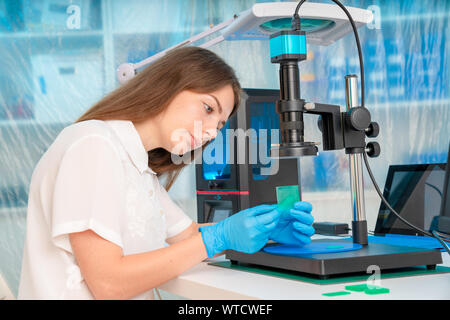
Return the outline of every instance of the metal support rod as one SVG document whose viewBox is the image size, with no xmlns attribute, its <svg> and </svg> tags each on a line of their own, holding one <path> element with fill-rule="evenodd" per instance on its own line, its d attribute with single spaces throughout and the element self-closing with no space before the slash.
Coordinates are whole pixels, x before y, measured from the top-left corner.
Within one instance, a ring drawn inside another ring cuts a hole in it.
<svg viewBox="0 0 450 320">
<path fill-rule="evenodd" d="M 363 184 L 362 167 L 362 154 L 350 154 L 349 157 L 350 179 L 351 187 L 352 203 L 353 221 L 362 221 L 366 220 L 365 213 L 365 205 Z"/>
<path fill-rule="evenodd" d="M 351 202 L 353 217 L 352 229 L 353 239 L 354 243 L 366 244 L 368 243 L 367 234 L 367 224 L 365 210 L 364 183 L 363 180 L 363 161 L 361 153 L 351 153 L 349 156 L 349 166 L 351 195 Z M 353 107 L 358 107 L 358 96 L 357 79 L 356 75 L 348 75 L 345 77 L 346 91 L 346 106 L 348 111 Z"/>
</svg>

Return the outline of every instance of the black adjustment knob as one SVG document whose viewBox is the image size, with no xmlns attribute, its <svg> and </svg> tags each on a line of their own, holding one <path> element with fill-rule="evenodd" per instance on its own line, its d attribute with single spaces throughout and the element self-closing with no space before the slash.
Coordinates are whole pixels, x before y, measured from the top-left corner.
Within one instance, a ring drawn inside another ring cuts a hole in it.
<svg viewBox="0 0 450 320">
<path fill-rule="evenodd" d="M 320 131 L 322 132 L 323 125 L 322 118 L 323 117 L 319 116 L 317 124 Z"/>
<path fill-rule="evenodd" d="M 379 134 L 379 130 L 380 132 L 379 126 L 377 122 L 372 122 L 368 125 L 370 126 L 365 130 L 367 138 L 368 137 L 374 138 L 377 137 Z"/>
<path fill-rule="evenodd" d="M 371 118 L 370 113 L 367 108 L 361 107 L 354 107 L 356 108 L 352 108 L 348 111 L 346 119 L 347 119 L 347 123 L 355 130 L 361 131 L 365 130 L 369 126 L 371 122 Z"/>
<path fill-rule="evenodd" d="M 367 155 L 372 158 L 377 157 L 379 156 L 381 152 L 380 145 L 376 142 L 370 142 L 366 145 Z"/>
</svg>

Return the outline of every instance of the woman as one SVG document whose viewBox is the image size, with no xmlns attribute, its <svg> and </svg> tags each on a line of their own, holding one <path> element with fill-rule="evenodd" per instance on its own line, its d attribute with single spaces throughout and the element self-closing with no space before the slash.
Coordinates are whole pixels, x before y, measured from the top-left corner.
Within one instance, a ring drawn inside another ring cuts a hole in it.
<svg viewBox="0 0 450 320">
<path fill-rule="evenodd" d="M 263 205 L 241 211 L 216 224 L 199 225 L 186 216 L 180 208 L 171 201 L 167 192 L 185 163 L 174 161 L 174 155 L 190 154 L 190 162 L 194 159 L 195 148 L 204 148 L 236 110 L 239 104 L 240 85 L 232 69 L 214 53 L 200 48 L 188 47 L 174 50 L 145 69 L 127 83 L 98 102 L 75 122 L 62 131 L 37 164 L 32 177 L 28 204 L 27 233 L 18 298 L 29 299 L 151 299 L 155 288 L 205 259 L 221 253 L 226 248 L 252 253 L 262 248 L 269 239 L 288 242 L 295 236 L 298 242 L 307 243 L 313 230 L 310 204 L 300 202 L 296 204 L 298 210 L 283 217 L 275 205 Z M 167 174 L 166 188 L 160 185 L 158 177 Z M 199 123 L 202 130 L 194 130 Z"/>
</svg>

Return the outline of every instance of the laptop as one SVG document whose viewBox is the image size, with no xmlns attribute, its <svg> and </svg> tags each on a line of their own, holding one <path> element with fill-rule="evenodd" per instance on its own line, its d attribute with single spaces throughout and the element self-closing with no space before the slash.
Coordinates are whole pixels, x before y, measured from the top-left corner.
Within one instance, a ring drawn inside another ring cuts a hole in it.
<svg viewBox="0 0 450 320">
<path fill-rule="evenodd" d="M 450 219 L 450 206 L 449 173 L 450 167 L 448 163 L 401 165 L 390 165 L 388 172 L 383 195 L 388 202 L 401 216 L 414 225 L 428 231 L 433 230 L 450 235 L 449 225 Z M 423 235 L 407 225 L 399 219 L 381 202 L 374 232 L 375 236 L 370 241 L 429 248 L 443 248 L 437 240 Z"/>
<path fill-rule="evenodd" d="M 444 182 L 444 187 L 441 207 L 441 211 L 439 216 L 435 216 L 431 224 L 431 230 L 435 230 L 442 233 L 449 234 L 450 236 L 450 143 L 449 148 L 447 162 L 445 177 Z"/>
</svg>

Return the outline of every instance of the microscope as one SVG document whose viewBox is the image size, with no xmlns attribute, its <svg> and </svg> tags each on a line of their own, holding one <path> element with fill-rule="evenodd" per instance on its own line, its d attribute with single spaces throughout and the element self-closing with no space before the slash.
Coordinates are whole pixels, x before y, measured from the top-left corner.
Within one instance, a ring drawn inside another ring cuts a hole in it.
<svg viewBox="0 0 450 320">
<path fill-rule="evenodd" d="M 279 74 L 280 82 L 280 99 L 275 107 L 280 115 L 280 145 L 270 150 L 271 157 L 286 158 L 318 155 L 318 149 L 315 142 L 305 142 L 303 117 L 304 113 L 319 115 L 318 126 L 322 133 L 322 142 L 324 151 L 344 149 L 349 156 L 353 219 L 352 224 L 352 230 L 354 242 L 364 245 L 368 244 L 367 225 L 365 214 L 362 164 L 362 154 L 366 149 L 369 157 L 377 157 L 380 153 L 380 145 L 376 142 L 371 142 L 366 145 L 365 137 L 377 137 L 379 132 L 379 125 L 375 122 L 371 122 L 371 116 L 368 109 L 358 105 L 357 75 L 349 75 L 345 76 L 346 90 L 346 112 L 341 112 L 340 106 L 310 102 L 305 102 L 300 96 L 299 73 L 298 63 L 306 58 L 306 33 L 298 29 L 291 31 L 282 31 L 273 35 L 270 41 L 271 47 L 271 62 L 280 64 Z M 287 48 L 287 51 L 280 48 Z"/>
<path fill-rule="evenodd" d="M 345 75 L 346 101 L 346 110 L 342 112 L 340 106 L 306 101 L 300 96 L 300 85 L 299 62 L 306 60 L 306 33 L 300 29 L 300 20 L 297 12 L 292 21 L 292 30 L 284 30 L 270 35 L 270 53 L 271 63 L 279 63 L 280 97 L 276 104 L 276 110 L 280 117 L 280 144 L 272 147 L 270 151 L 270 157 L 283 159 L 318 155 L 317 143 L 305 141 L 303 114 L 319 115 L 318 126 L 322 134 L 323 152 L 344 149 L 349 158 L 349 167 L 351 194 L 351 203 L 353 218 L 351 230 L 353 243 L 359 245 L 356 250 L 342 252 L 305 254 L 301 255 L 273 254 L 271 250 L 262 250 L 254 254 L 245 254 L 230 250 L 225 255 L 233 263 L 255 264 L 316 275 L 323 279 L 333 275 L 349 273 L 365 272 L 369 266 L 376 265 L 383 269 L 392 269 L 422 265 L 426 265 L 430 270 L 443 261 L 439 250 L 433 250 L 374 243 L 369 243 L 365 209 L 363 175 L 363 157 L 364 151 L 370 157 L 377 157 L 380 153 L 380 145 L 376 142 L 366 143 L 366 137 L 375 138 L 379 133 L 379 125 L 371 120 L 371 114 L 364 104 L 359 104 L 357 79 L 356 75 Z M 362 85 L 364 87 L 361 49 L 360 56 Z M 337 244 L 348 242 L 348 240 L 332 240 Z M 311 243 L 329 241 L 329 239 L 313 240 Z M 353 27 L 357 41 L 360 50 L 356 27 Z M 269 244 L 266 246 L 277 246 L 277 244 Z"/>
</svg>

